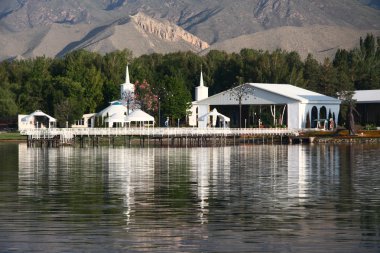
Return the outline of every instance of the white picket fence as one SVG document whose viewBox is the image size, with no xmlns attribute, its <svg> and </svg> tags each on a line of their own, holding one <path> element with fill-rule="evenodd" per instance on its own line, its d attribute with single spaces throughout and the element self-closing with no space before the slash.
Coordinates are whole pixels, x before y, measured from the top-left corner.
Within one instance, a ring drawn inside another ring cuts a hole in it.
<svg viewBox="0 0 380 253">
<path fill-rule="evenodd" d="M 210 136 L 222 136 L 226 137 L 231 136 L 298 136 L 299 131 L 295 129 L 277 128 L 169 128 L 158 128 L 139 127 L 135 128 L 45 128 L 21 130 L 19 134 L 27 136 L 31 140 L 51 139 L 59 137 L 61 142 L 66 142 L 71 140 L 76 136 L 137 136 L 166 138 L 175 137 L 187 137 Z"/>
</svg>

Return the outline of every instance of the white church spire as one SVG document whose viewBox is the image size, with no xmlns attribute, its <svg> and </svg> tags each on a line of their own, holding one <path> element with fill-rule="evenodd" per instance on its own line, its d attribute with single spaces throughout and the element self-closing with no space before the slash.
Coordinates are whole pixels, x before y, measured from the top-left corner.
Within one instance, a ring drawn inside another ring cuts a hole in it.
<svg viewBox="0 0 380 253">
<path fill-rule="evenodd" d="M 126 66 L 125 83 L 121 84 L 121 100 L 126 99 L 126 97 L 131 97 L 131 94 L 133 94 L 135 90 L 134 83 L 133 85 L 130 81 L 129 70 L 129 65 Z"/>
<path fill-rule="evenodd" d="M 203 74 L 201 69 L 200 78 L 200 85 L 198 85 L 203 87 L 204 85 Z"/>
<path fill-rule="evenodd" d="M 127 63 L 126 70 L 126 77 L 125 82 L 126 84 L 130 84 L 129 69 L 128 64 Z"/>
<path fill-rule="evenodd" d="M 198 101 L 204 99 L 208 97 L 208 86 L 207 88 L 204 84 L 202 68 L 201 69 L 200 78 L 200 82 L 198 87 L 196 87 L 195 93 L 195 97 L 196 101 Z"/>
</svg>

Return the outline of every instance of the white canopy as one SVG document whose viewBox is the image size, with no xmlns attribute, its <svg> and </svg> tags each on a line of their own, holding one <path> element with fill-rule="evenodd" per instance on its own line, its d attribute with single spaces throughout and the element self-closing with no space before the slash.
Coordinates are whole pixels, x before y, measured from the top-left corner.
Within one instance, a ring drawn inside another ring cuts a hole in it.
<svg viewBox="0 0 380 253">
<path fill-rule="evenodd" d="M 230 122 L 230 118 L 218 112 L 216 108 L 213 109 L 213 110 L 208 113 L 204 115 L 199 118 L 200 121 L 204 121 L 206 120 L 208 124 L 209 117 L 210 118 L 211 116 L 212 126 L 216 126 L 216 121 L 218 117 L 222 123 L 223 121 L 223 125 L 224 127 L 226 126 L 226 122 Z"/>
<path fill-rule="evenodd" d="M 132 113 L 127 116 L 126 117 L 126 122 L 150 122 L 150 121 L 154 122 L 154 117 L 153 117 L 145 112 L 139 109 L 135 110 Z"/>
</svg>

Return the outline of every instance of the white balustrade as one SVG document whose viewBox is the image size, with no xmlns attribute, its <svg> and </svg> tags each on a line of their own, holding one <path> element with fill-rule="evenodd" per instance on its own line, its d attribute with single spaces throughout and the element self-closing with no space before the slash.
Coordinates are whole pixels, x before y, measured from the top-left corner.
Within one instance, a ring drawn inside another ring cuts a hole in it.
<svg viewBox="0 0 380 253">
<path fill-rule="evenodd" d="M 164 138 L 167 137 L 177 137 L 184 136 L 188 137 L 201 136 L 237 136 L 246 135 L 251 136 L 255 135 L 278 136 L 297 136 L 299 132 L 297 129 L 275 128 L 169 128 L 155 128 L 138 127 L 134 128 L 63 128 L 31 129 L 21 130 L 19 134 L 30 136 L 31 139 L 50 139 L 59 136 L 61 141 L 64 142 L 71 140 L 76 136 L 137 136 L 160 137 Z"/>
</svg>

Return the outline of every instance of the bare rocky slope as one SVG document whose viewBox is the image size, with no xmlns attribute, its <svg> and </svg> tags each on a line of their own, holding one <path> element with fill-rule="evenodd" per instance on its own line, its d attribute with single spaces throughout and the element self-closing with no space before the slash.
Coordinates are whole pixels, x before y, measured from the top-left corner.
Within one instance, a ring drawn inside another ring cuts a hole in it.
<svg viewBox="0 0 380 253">
<path fill-rule="evenodd" d="M 265 51 L 273 51 L 277 49 L 282 49 L 288 51 L 297 51 L 300 55 L 302 59 L 306 58 L 308 54 L 312 54 L 317 60 L 321 62 L 326 58 L 332 58 L 338 49 L 351 49 L 359 45 L 359 38 L 364 37 L 368 34 L 373 34 L 380 37 L 380 30 L 362 30 L 353 28 L 337 26 L 329 26 L 313 25 L 315 26 L 299 27 L 288 26 L 275 28 L 247 35 L 243 35 L 238 37 L 213 44 L 211 47 L 203 51 L 202 54 L 206 54 L 210 50 L 220 50 L 228 52 L 239 52 L 243 48 L 252 48 Z"/>
<path fill-rule="evenodd" d="M 0 60 L 15 57 L 31 57 L 39 55 L 59 56 L 78 48 L 85 48 L 103 53 L 118 49 L 130 48 L 137 55 L 154 52 L 164 53 L 181 50 L 201 51 L 207 48 L 209 43 L 214 48 L 226 49 L 228 51 L 234 51 L 244 47 L 271 49 L 276 48 L 293 49 L 283 44 L 292 44 L 288 40 L 297 40 L 296 44 L 306 52 L 314 52 L 351 44 L 347 39 L 353 37 L 357 42 L 359 36 L 368 31 L 376 31 L 380 29 L 380 0 L 237 0 L 233 1 L 229 0 L 52 0 L 48 1 L 30 0 L 1 0 L 0 5 Z M 336 38 L 320 42 L 332 41 L 332 45 L 325 43 L 319 47 L 315 43 L 319 31 L 322 37 L 327 38 L 331 36 Z M 268 40 L 258 39 L 259 34 Z M 325 29 L 318 29 L 314 27 L 330 27 Z M 334 35 L 337 31 L 341 39 Z M 262 45 L 271 45 L 266 48 Z"/>
</svg>

